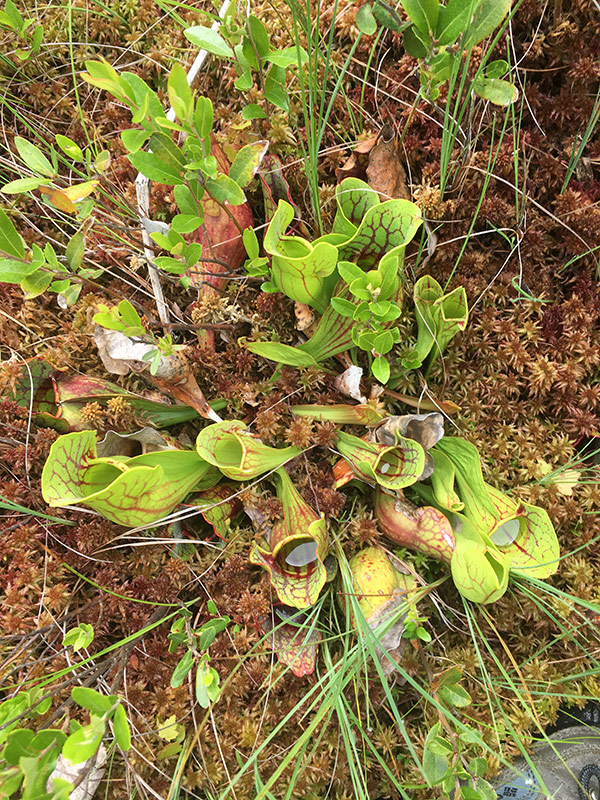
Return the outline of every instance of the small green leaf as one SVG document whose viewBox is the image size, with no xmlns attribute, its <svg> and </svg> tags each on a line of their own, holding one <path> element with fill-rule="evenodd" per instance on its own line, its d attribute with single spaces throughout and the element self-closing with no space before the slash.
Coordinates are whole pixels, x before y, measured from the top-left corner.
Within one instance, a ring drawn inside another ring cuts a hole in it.
<svg viewBox="0 0 600 800">
<path fill-rule="evenodd" d="M 465 48 L 471 47 L 478 44 L 496 30 L 510 11 L 512 0 L 482 0 L 475 11 L 468 27 L 466 35 L 463 42 Z"/>
<path fill-rule="evenodd" d="M 279 79 L 275 66 L 272 66 L 267 75 L 264 82 L 264 95 L 267 100 L 278 108 L 288 112 L 290 109 L 288 96 L 285 87 L 284 80 Z"/>
<path fill-rule="evenodd" d="M 22 137 L 17 136 L 14 141 L 19 155 L 28 168 L 35 172 L 48 177 L 52 177 L 56 174 L 56 170 L 38 147 Z"/>
<path fill-rule="evenodd" d="M 161 256 L 154 259 L 154 264 L 160 269 L 172 274 L 183 274 L 186 270 L 186 265 L 181 261 L 175 258 L 167 256 Z"/>
<path fill-rule="evenodd" d="M 481 97 L 499 106 L 507 106 L 515 102 L 518 98 L 518 90 L 515 85 L 505 80 L 497 78 L 488 78 L 478 77 L 473 84 L 474 91 Z"/>
<path fill-rule="evenodd" d="M 469 762 L 468 769 L 472 776 L 479 777 L 483 777 L 488 767 L 488 763 L 486 758 L 482 757 L 478 757 L 473 759 Z"/>
<path fill-rule="evenodd" d="M 113 706 L 113 701 L 108 697 L 89 687 L 74 687 L 71 691 L 71 696 L 74 701 L 83 708 L 101 717 L 109 713 Z"/>
<path fill-rule="evenodd" d="M 248 91 L 252 88 L 254 81 L 250 68 L 242 70 L 242 71 L 238 78 L 234 81 L 234 85 L 239 91 L 244 92 Z M 256 107 L 260 108 L 259 106 Z"/>
<path fill-rule="evenodd" d="M 94 160 L 94 166 L 97 172 L 101 173 L 106 171 L 110 164 L 110 153 L 107 151 L 102 151 L 98 153 Z"/>
<path fill-rule="evenodd" d="M 372 375 L 382 384 L 386 384 L 390 377 L 390 367 L 387 360 L 384 356 L 380 355 L 373 360 L 371 367 Z"/>
<path fill-rule="evenodd" d="M 244 193 L 238 184 L 228 176 L 224 174 L 220 174 L 215 178 L 208 178 L 205 185 L 207 190 L 218 202 L 233 205 L 240 205 L 246 202 L 246 198 Z"/>
<path fill-rule="evenodd" d="M 203 224 L 203 220 L 196 214 L 189 215 L 187 214 L 178 214 L 171 220 L 172 229 L 179 233 L 183 234 L 192 232 L 198 229 Z"/>
<path fill-rule="evenodd" d="M 265 27 L 259 19 L 253 15 L 248 16 L 248 28 L 252 43 L 256 49 L 257 54 L 260 59 L 262 59 L 269 53 L 270 47 L 270 42 L 269 35 Z"/>
<path fill-rule="evenodd" d="M 25 254 L 25 249 L 23 240 L 4 210 L 0 209 L 0 250 L 12 256 L 19 258 L 23 258 Z"/>
<path fill-rule="evenodd" d="M 10 0 L 6 0 L 5 7 L 5 12 L 1 12 L 0 23 L 1 24 L 11 28 L 21 35 L 23 35 L 25 28 L 25 23 L 15 4 Z"/>
<path fill-rule="evenodd" d="M 25 277 L 20 283 L 20 287 L 25 295 L 25 299 L 31 299 L 40 295 L 48 288 L 54 277 L 51 272 L 40 269 Z"/>
<path fill-rule="evenodd" d="M 77 300 L 81 292 L 82 284 L 70 284 L 67 288 L 60 293 L 60 295 L 66 303 L 68 307 L 72 306 Z"/>
<path fill-rule="evenodd" d="M 248 120 L 258 119 L 262 119 L 267 117 L 266 111 L 258 104 L 247 104 L 242 110 L 241 114 L 243 119 Z"/>
<path fill-rule="evenodd" d="M 403 7 L 413 23 L 424 34 L 430 36 L 436 29 L 439 10 L 439 0 L 400 0 Z"/>
<path fill-rule="evenodd" d="M 16 194 L 34 190 L 43 185 L 48 185 L 49 181 L 48 180 L 35 177 L 36 178 L 23 178 L 12 181 L 2 186 L 2 192 L 6 194 Z"/>
<path fill-rule="evenodd" d="M 68 289 L 70 285 L 70 279 L 63 279 L 61 280 L 57 280 L 52 282 L 50 286 L 51 291 L 58 293 L 62 293 Z"/>
<path fill-rule="evenodd" d="M 435 786 L 442 782 L 449 768 L 449 761 L 446 756 L 435 752 L 436 748 L 433 743 L 438 736 L 440 731 L 440 724 L 436 723 L 431 729 L 428 734 L 425 742 L 422 762 L 423 768 L 423 775 L 429 786 Z"/>
<path fill-rule="evenodd" d="M 485 73 L 487 78 L 500 78 L 509 71 L 509 65 L 507 61 L 502 59 L 499 59 L 494 61 L 487 64 L 485 68 Z"/>
<path fill-rule="evenodd" d="M 467 691 L 458 684 L 452 684 L 454 685 L 440 687 L 438 694 L 441 699 L 450 706 L 460 708 L 468 706 L 471 702 L 471 697 Z"/>
<path fill-rule="evenodd" d="M 305 49 L 301 47 L 292 46 L 278 51 L 273 50 L 266 55 L 264 60 L 270 62 L 274 65 L 285 69 L 291 66 L 302 66 L 308 62 L 308 55 Z"/>
<path fill-rule="evenodd" d="M 191 43 L 215 55 L 228 59 L 233 59 L 233 53 L 231 48 L 219 33 L 211 28 L 203 26 L 195 26 L 184 30 L 184 34 Z"/>
<path fill-rule="evenodd" d="M 120 135 L 124 146 L 131 153 L 137 152 L 144 144 L 151 134 L 149 131 L 135 129 L 123 130 Z"/>
<path fill-rule="evenodd" d="M 28 729 L 20 728 L 11 731 L 6 738 L 6 744 L 2 752 L 2 757 L 9 765 L 18 765 L 20 758 L 31 755 L 31 744 L 34 737 L 34 732 Z"/>
<path fill-rule="evenodd" d="M 212 129 L 214 118 L 214 109 L 211 100 L 202 96 L 197 99 L 194 115 L 194 123 L 200 139 L 207 140 Z M 207 145 L 207 152 L 210 146 Z"/>
<path fill-rule="evenodd" d="M 112 722 L 115 741 L 122 751 L 127 752 L 131 746 L 131 731 L 125 710 L 123 705 L 119 704 L 115 711 Z"/>
<path fill-rule="evenodd" d="M 66 259 L 70 267 L 74 270 L 78 269 L 81 265 L 83 258 L 85 246 L 84 236 L 82 232 L 78 230 L 68 242 L 65 252 Z"/>
<path fill-rule="evenodd" d="M 79 625 L 67 631 L 63 639 L 63 646 L 67 647 L 72 646 L 75 653 L 76 652 L 84 647 L 88 647 L 94 639 L 94 630 L 91 624 L 81 623 Z"/>
<path fill-rule="evenodd" d="M 149 140 L 149 145 L 153 154 L 166 164 L 169 168 L 179 172 L 184 167 L 186 160 L 181 150 L 172 140 L 169 134 L 162 132 L 157 132 L 152 134 Z"/>
<path fill-rule="evenodd" d="M 259 60 L 249 35 L 244 35 L 240 46 L 236 46 L 234 50 L 239 63 L 237 70 L 239 72 L 241 67 L 242 74 L 236 83 L 239 87 L 239 84 L 246 81 L 249 76 L 251 79 L 251 70 L 259 70 Z"/>
<path fill-rule="evenodd" d="M 167 185 L 176 185 L 185 183 L 181 172 L 154 154 L 142 151 L 138 151 L 127 156 L 135 169 L 146 177 L 153 181 Z"/>
<path fill-rule="evenodd" d="M 246 187 L 255 175 L 261 164 L 267 151 L 269 145 L 268 141 L 258 141 L 244 146 L 237 152 L 233 162 L 229 170 L 229 177 L 239 185 L 242 189 Z"/>
<path fill-rule="evenodd" d="M 378 334 L 375 338 L 373 344 L 373 349 L 381 355 L 385 355 L 392 348 L 394 343 L 392 335 L 390 331 L 386 330 Z"/>
<path fill-rule="evenodd" d="M 200 210 L 190 189 L 184 185 L 176 185 L 173 190 L 173 194 L 179 208 L 181 214 L 188 215 L 198 216 Z"/>
<path fill-rule="evenodd" d="M 187 79 L 187 74 L 184 68 L 180 64 L 175 64 L 171 69 L 168 80 L 168 93 L 170 103 L 178 118 L 183 121 L 191 114 L 193 105 L 191 89 Z"/>
<path fill-rule="evenodd" d="M 356 304 L 341 297 L 335 296 L 331 298 L 330 303 L 331 307 L 339 314 L 344 317 L 353 317 L 356 309 Z"/>
<path fill-rule="evenodd" d="M 249 259 L 253 260 L 258 258 L 260 252 L 258 240 L 255 232 L 252 228 L 248 228 L 243 231 L 243 243 Z"/>
<path fill-rule="evenodd" d="M 402 30 L 401 20 L 397 13 L 392 14 L 386 7 L 382 5 L 376 0 L 374 8 L 374 15 L 379 23 L 384 27 L 395 32 L 400 33 Z"/>
<path fill-rule="evenodd" d="M 195 695 L 197 701 L 202 708 L 208 708 L 210 705 L 210 701 L 206 685 L 204 682 L 205 672 L 204 667 L 201 663 L 198 667 L 196 674 L 195 687 Z"/>
<path fill-rule="evenodd" d="M 37 271 L 38 265 L 30 262 L 20 261 L 9 259 L 0 259 L 0 282 L 7 283 L 19 284 L 28 276 Z"/>
<path fill-rule="evenodd" d="M 181 685 L 194 665 L 194 657 L 192 652 L 189 649 L 180 660 L 177 665 L 171 677 L 170 687 L 175 688 Z"/>
<path fill-rule="evenodd" d="M 123 299 L 118 306 L 118 313 L 126 326 L 136 328 L 136 331 L 143 332 L 144 328 L 140 316 L 135 308 L 128 299 Z"/>
<path fill-rule="evenodd" d="M 340 261 L 337 266 L 339 275 L 345 282 L 349 284 L 356 280 L 361 280 L 365 279 L 365 272 L 352 262 L 344 261 Z"/>
<path fill-rule="evenodd" d="M 375 33 L 377 29 L 377 22 L 370 4 L 364 4 L 358 11 L 356 17 L 356 24 L 359 31 L 366 35 L 371 35 Z"/>
<path fill-rule="evenodd" d="M 77 730 L 68 737 L 62 749 L 62 755 L 74 764 L 82 763 L 95 755 L 99 747 L 106 728 L 106 724 L 103 719 L 92 714 L 90 724 L 83 727 Z"/>
<path fill-rule="evenodd" d="M 449 0 L 446 6 L 439 9 L 439 14 L 436 35 L 437 42 L 440 47 L 454 43 L 463 33 L 468 27 L 470 19 L 483 0 Z"/>
<path fill-rule="evenodd" d="M 428 54 L 428 48 L 423 42 L 420 34 L 419 33 L 414 25 L 412 25 L 405 30 L 403 34 L 403 39 L 404 47 L 407 53 L 414 58 L 425 59 Z"/>
<path fill-rule="evenodd" d="M 262 357 L 286 365 L 300 367 L 310 367 L 318 366 L 318 363 L 313 356 L 306 352 L 285 344 L 276 342 L 249 342 L 243 339 L 239 340 L 241 346 Z"/>
<path fill-rule="evenodd" d="M 60 134 L 56 134 L 55 139 L 58 146 L 68 157 L 77 162 L 82 162 L 85 160 L 84 155 L 80 147 L 70 138 Z"/>
</svg>

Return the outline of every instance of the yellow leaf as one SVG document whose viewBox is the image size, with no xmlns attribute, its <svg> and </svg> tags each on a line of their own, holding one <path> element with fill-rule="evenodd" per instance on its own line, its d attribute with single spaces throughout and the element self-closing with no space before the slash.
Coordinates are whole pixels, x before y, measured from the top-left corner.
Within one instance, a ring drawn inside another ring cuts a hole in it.
<svg viewBox="0 0 600 800">
<path fill-rule="evenodd" d="M 67 196 L 67 198 L 73 202 L 76 202 L 89 196 L 96 188 L 100 182 L 99 180 L 93 180 L 69 187 L 61 191 Z"/>
<path fill-rule="evenodd" d="M 557 487 L 558 491 L 563 495 L 568 496 L 572 496 L 573 492 L 573 488 L 577 485 L 581 477 L 581 472 L 571 468 L 570 468 L 563 471 L 554 477 L 552 481 Z"/>
<path fill-rule="evenodd" d="M 551 465 L 546 461 L 544 459 L 538 458 L 537 461 L 538 466 L 540 475 L 544 477 L 550 474 L 552 470 Z"/>
<path fill-rule="evenodd" d="M 164 741 L 176 741 L 184 729 L 182 725 L 176 722 L 176 716 L 174 713 L 161 723 L 159 725 L 158 730 L 158 734 Z"/>
</svg>

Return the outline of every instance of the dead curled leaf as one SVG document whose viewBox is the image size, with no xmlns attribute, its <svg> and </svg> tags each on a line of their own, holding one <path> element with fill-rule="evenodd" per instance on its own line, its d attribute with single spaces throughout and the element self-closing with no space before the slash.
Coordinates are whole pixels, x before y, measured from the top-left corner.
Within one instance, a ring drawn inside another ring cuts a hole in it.
<svg viewBox="0 0 600 800">
<path fill-rule="evenodd" d="M 142 373 L 160 389 L 180 402 L 194 409 L 203 417 L 221 422 L 219 415 L 211 408 L 196 381 L 186 357 L 182 351 L 178 351 L 169 356 L 162 356 L 156 375 L 151 375 L 149 362 L 143 360 L 143 356 L 155 348 L 154 344 L 140 339 L 136 340 L 126 336 L 122 332 L 111 330 L 96 326 L 94 336 L 100 357 L 107 371 L 113 374 L 125 375 L 131 372 Z"/>
<path fill-rule="evenodd" d="M 386 388 L 381 393 L 400 401 L 411 407 L 433 411 L 439 411 L 448 416 L 452 416 L 460 411 L 462 408 L 450 400 L 440 400 L 430 394 L 421 398 L 414 397 Z"/>
<path fill-rule="evenodd" d="M 357 145 L 352 154 L 342 167 L 337 170 L 336 174 L 338 182 L 347 177 L 358 177 L 362 179 L 366 179 L 370 186 L 377 191 L 382 202 L 391 199 L 411 199 L 406 183 L 406 174 L 399 155 L 394 129 L 391 124 L 385 123 L 378 135 L 370 137 Z"/>
<path fill-rule="evenodd" d="M 368 156 L 377 141 L 378 135 L 374 135 L 358 143 L 345 163 L 336 170 L 336 177 L 339 184 L 344 178 L 351 177 L 358 177 L 362 179 L 366 176 L 366 169 L 368 165 Z"/>
<path fill-rule="evenodd" d="M 378 642 L 375 652 L 385 675 L 391 675 L 396 669 L 394 662 L 400 662 L 406 645 L 406 640 L 402 638 L 405 627 L 406 614 L 404 614 L 383 633 L 377 637 Z M 370 628 L 374 631 L 401 607 L 406 604 L 406 592 L 399 589 L 395 589 L 390 599 L 374 611 L 367 621 Z M 400 679 L 400 683 L 404 683 L 404 679 Z"/>
<path fill-rule="evenodd" d="M 176 442 L 170 437 L 160 433 L 154 428 L 148 426 L 128 434 L 118 433 L 112 430 L 107 431 L 104 437 L 97 445 L 97 457 L 101 458 L 122 455 L 132 457 L 139 452 L 142 454 L 176 448 Z"/>
<path fill-rule="evenodd" d="M 387 124 L 381 130 L 379 139 L 369 154 L 369 163 L 366 171 L 368 184 L 377 191 L 382 202 L 391 199 L 411 199 L 406 184 L 406 174 L 399 157 L 396 139 L 391 125 Z"/>
<path fill-rule="evenodd" d="M 403 637 L 407 617 L 411 611 L 410 604 L 413 599 L 418 583 L 417 578 L 404 564 L 399 558 L 387 553 L 394 567 L 401 575 L 404 585 L 394 589 L 389 600 L 378 607 L 367 619 L 367 623 L 373 632 L 387 620 L 396 615 L 399 609 L 404 609 L 399 617 L 384 633 L 377 636 L 378 645 L 374 649 L 385 675 L 390 675 L 396 671 L 395 663 L 400 662 L 406 646 L 406 641 Z M 403 684 L 406 680 L 398 676 L 398 684 Z"/>
<path fill-rule="evenodd" d="M 304 331 L 310 328 L 313 324 L 315 320 L 315 315 L 313 310 L 307 305 L 303 303 L 295 302 L 294 309 L 296 320 L 296 329 L 300 331 Z"/>
<path fill-rule="evenodd" d="M 437 443 L 444 435 L 444 416 L 437 412 L 424 414 L 415 414 L 389 417 L 375 429 L 375 440 L 382 444 L 393 446 L 397 435 L 412 439 L 421 444 L 425 451 L 425 468 L 419 480 L 423 480 L 431 475 L 433 471 L 433 460 L 427 451 Z"/>
<path fill-rule="evenodd" d="M 334 385 L 337 391 L 354 399 L 358 402 L 363 404 L 368 401 L 361 392 L 360 387 L 360 383 L 363 373 L 363 369 L 355 365 L 351 365 L 341 374 L 336 377 L 334 381 Z"/>
</svg>

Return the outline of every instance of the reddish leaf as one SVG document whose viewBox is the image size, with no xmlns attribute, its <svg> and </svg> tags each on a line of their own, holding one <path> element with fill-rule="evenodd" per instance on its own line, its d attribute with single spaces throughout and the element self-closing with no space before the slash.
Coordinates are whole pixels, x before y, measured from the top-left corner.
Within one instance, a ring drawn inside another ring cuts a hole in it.
<svg viewBox="0 0 600 800">
<path fill-rule="evenodd" d="M 279 660 L 288 665 L 295 676 L 302 677 L 310 675 L 314 672 L 318 648 L 321 638 L 320 634 L 316 629 L 309 633 L 306 628 L 286 623 L 277 625 L 272 631 L 271 648 L 277 655 Z"/>
<path fill-rule="evenodd" d="M 397 544 L 415 550 L 442 561 L 450 563 L 455 546 L 455 537 L 451 524 L 443 513 L 432 507 L 418 508 L 378 489 L 376 494 L 375 509 L 378 522 L 385 535 Z"/>
</svg>

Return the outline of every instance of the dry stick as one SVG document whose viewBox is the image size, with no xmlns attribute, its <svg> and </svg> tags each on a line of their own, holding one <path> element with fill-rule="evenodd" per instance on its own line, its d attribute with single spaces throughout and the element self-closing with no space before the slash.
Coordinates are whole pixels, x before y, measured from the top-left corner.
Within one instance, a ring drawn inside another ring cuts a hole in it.
<svg viewBox="0 0 600 800">
<path fill-rule="evenodd" d="M 150 180 L 139 172 L 135 180 L 138 216 L 140 221 L 144 252 L 148 265 L 149 277 L 156 302 L 158 314 L 161 322 L 165 328 L 169 325 L 170 319 L 162 288 L 158 271 L 153 262 L 154 257 L 154 247 L 145 223 L 149 219 L 150 187 Z M 208 55 L 207 50 L 201 49 L 198 54 L 187 74 L 187 83 L 191 86 L 202 67 Z M 230 0 L 224 0 L 219 12 L 219 21 L 215 21 L 212 26 L 212 30 L 217 30 L 221 20 L 223 20 L 230 4 Z M 172 106 L 167 113 L 167 119 L 174 121 L 176 116 Z"/>
</svg>

